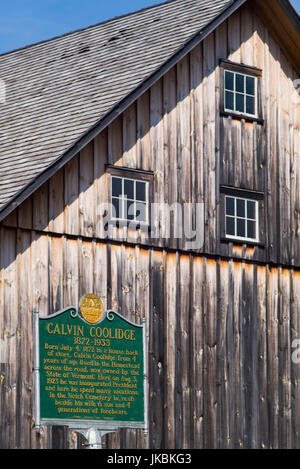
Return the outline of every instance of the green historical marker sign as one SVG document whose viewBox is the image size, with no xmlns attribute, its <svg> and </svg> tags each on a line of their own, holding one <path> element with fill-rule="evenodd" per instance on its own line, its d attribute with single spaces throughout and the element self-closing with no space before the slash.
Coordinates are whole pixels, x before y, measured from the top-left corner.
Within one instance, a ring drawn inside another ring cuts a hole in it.
<svg viewBox="0 0 300 469">
<path fill-rule="evenodd" d="M 147 428 L 146 378 L 145 367 L 145 323 L 141 326 L 132 323 L 114 311 L 103 312 L 102 301 L 94 295 L 87 295 L 82 299 L 78 313 L 73 306 L 45 318 L 35 314 L 35 414 L 36 427 L 42 424 L 67 425 L 73 428 L 83 428 L 94 427 L 102 430 L 113 431 L 119 427 Z"/>
</svg>

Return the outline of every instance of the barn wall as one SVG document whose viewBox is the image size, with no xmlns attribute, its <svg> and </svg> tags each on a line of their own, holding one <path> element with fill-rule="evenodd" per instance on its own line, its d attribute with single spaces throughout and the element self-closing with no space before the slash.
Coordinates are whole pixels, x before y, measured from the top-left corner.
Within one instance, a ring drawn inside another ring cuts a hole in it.
<svg viewBox="0 0 300 469">
<path fill-rule="evenodd" d="M 149 434 L 146 438 L 141 430 L 122 430 L 105 438 L 105 446 L 117 448 L 167 448 L 298 447 L 300 431 L 299 411 L 300 405 L 300 365 L 292 362 L 292 341 L 300 335 L 300 272 L 247 262 L 208 258 L 136 246 L 75 240 L 70 237 L 55 237 L 45 234 L 2 228 L 1 236 L 6 242 L 1 249 L 1 305 L 2 357 L 0 387 L 1 424 L 0 447 L 51 447 L 58 444 L 76 447 L 78 438 L 65 430 L 45 428 L 39 437 L 32 428 L 33 364 L 32 309 L 37 306 L 43 316 L 70 305 L 77 305 L 81 294 L 92 291 L 102 298 L 105 308 L 112 308 L 134 322 L 140 322 L 143 316 L 147 320 L 149 363 Z"/>
</svg>

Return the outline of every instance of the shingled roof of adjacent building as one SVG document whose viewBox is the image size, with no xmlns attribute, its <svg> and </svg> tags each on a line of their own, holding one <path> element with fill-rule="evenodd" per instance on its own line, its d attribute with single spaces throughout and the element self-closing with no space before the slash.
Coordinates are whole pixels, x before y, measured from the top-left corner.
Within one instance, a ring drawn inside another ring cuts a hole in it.
<svg viewBox="0 0 300 469">
<path fill-rule="evenodd" d="M 0 104 L 0 214 L 2 219 L 9 203 L 11 209 L 22 201 L 20 196 L 29 187 L 33 188 L 38 178 L 66 156 L 79 149 L 83 137 L 102 122 L 103 125 L 113 118 L 121 109 L 126 107 L 126 97 L 133 96 L 134 91 L 147 85 L 147 80 L 174 59 L 178 58 L 178 51 L 202 37 L 210 28 L 215 27 L 225 14 L 229 15 L 246 0 L 171 0 L 162 4 L 120 17 L 46 41 L 0 55 L 0 78 L 6 82 L 6 104 Z"/>
</svg>

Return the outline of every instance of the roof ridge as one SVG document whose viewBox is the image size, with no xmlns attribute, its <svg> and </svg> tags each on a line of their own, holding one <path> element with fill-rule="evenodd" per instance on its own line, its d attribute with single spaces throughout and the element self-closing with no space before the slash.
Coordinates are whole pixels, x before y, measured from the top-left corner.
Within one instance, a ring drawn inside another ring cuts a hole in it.
<svg viewBox="0 0 300 469">
<path fill-rule="evenodd" d="M 0 58 L 7 55 L 23 50 L 45 43 L 47 43 L 66 36 L 90 29 L 95 27 L 109 23 L 109 22 L 124 18 L 152 9 L 159 7 L 165 4 L 172 3 L 180 0 L 165 0 L 157 4 L 142 8 L 141 9 L 126 13 L 122 15 L 116 16 L 85 27 L 76 29 L 56 36 L 36 42 L 36 43 L 29 44 L 25 46 L 1 53 L 0 54 Z"/>
</svg>

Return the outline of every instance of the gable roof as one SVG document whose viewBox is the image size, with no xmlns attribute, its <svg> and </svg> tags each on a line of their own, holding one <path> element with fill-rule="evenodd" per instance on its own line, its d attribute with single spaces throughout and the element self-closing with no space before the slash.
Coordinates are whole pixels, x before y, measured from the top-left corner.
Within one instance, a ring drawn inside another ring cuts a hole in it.
<svg viewBox="0 0 300 469">
<path fill-rule="evenodd" d="M 7 103 L 1 106 L 0 123 L 0 221 L 59 169 L 136 98 L 208 34 L 247 0 L 171 0 L 162 4 L 111 20 L 15 51 L 0 55 L 0 77 L 6 81 Z"/>
</svg>

